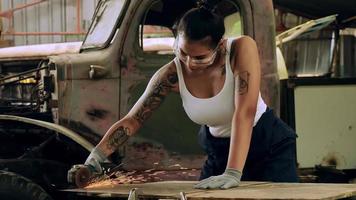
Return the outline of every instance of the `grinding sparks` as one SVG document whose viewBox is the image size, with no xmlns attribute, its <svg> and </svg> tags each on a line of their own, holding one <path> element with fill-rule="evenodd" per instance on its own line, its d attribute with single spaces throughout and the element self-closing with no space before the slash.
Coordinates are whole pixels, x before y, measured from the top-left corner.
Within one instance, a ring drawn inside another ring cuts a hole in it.
<svg viewBox="0 0 356 200">
<path fill-rule="evenodd" d="M 141 184 L 145 183 L 162 181 L 173 180 L 187 180 L 191 181 L 199 179 L 200 170 L 192 169 L 185 168 L 178 164 L 175 164 L 168 167 L 171 169 L 167 170 L 149 169 L 141 171 L 128 171 L 122 170 L 111 172 L 110 174 L 106 174 L 100 177 L 97 177 L 91 180 L 86 189 L 98 188 L 107 187 L 111 187 L 115 185 L 126 184 L 124 185 L 131 184 Z"/>
</svg>

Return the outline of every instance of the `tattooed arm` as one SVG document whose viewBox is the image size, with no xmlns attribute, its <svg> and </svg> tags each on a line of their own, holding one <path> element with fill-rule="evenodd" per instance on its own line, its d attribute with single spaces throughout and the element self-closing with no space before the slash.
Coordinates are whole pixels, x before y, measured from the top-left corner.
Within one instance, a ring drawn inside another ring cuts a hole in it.
<svg viewBox="0 0 356 200">
<path fill-rule="evenodd" d="M 230 168 L 236 169 L 242 172 L 247 156 L 249 150 L 255 114 L 260 87 L 260 79 L 261 77 L 259 56 L 255 41 L 249 37 L 245 36 L 236 40 L 234 46 L 235 56 L 232 62 L 235 79 L 235 110 L 232 121 L 231 140 L 227 167 Z"/>
<path fill-rule="evenodd" d="M 147 86 L 145 91 L 127 115 L 119 121 L 112 125 L 98 145 L 105 155 L 108 156 L 121 146 L 128 138 L 130 136 L 137 132 L 142 125 L 151 115 L 153 111 L 159 107 L 164 100 L 167 95 L 172 91 L 177 91 L 178 83 L 178 79 L 176 69 L 173 61 L 160 69 L 153 75 L 150 81 Z"/>
</svg>

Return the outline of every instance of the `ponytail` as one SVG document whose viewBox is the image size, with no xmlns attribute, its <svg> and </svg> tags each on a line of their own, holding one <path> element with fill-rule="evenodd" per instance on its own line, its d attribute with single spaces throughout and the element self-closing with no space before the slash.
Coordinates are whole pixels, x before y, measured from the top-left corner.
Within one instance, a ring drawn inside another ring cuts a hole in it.
<svg viewBox="0 0 356 200">
<path fill-rule="evenodd" d="M 211 37 L 211 47 L 214 48 L 218 44 L 225 32 L 224 22 L 221 16 L 215 12 L 216 10 L 217 4 L 220 0 L 197 0 L 197 7 L 190 10 L 186 12 L 180 20 L 177 27 L 177 35 L 183 35 L 186 39 L 195 41 L 203 39 L 209 36 Z"/>
</svg>

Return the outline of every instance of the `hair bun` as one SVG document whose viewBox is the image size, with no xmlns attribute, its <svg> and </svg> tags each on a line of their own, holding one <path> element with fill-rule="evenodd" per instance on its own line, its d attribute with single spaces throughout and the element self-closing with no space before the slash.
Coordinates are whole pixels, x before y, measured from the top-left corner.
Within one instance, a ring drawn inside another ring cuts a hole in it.
<svg viewBox="0 0 356 200">
<path fill-rule="evenodd" d="M 216 1 L 208 0 L 197 0 L 197 7 L 200 9 L 204 9 L 211 12 L 214 12 L 216 8 L 217 1 L 215 0 Z"/>
</svg>

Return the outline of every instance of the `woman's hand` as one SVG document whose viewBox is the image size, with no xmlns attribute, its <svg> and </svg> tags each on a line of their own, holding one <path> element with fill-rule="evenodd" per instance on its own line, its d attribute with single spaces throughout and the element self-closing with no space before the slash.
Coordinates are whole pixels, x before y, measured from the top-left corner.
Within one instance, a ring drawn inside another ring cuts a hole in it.
<svg viewBox="0 0 356 200">
<path fill-rule="evenodd" d="M 89 166 L 91 170 L 95 173 L 100 174 L 104 173 L 103 172 L 101 165 L 101 163 L 106 163 L 110 162 L 107 158 L 107 156 L 97 147 L 95 147 L 91 152 L 90 154 L 86 160 L 84 164 L 84 165 Z"/>
<path fill-rule="evenodd" d="M 226 189 L 235 187 L 239 186 L 242 174 L 241 172 L 235 169 L 229 168 L 227 168 L 223 174 L 218 176 L 213 176 L 203 180 L 198 183 L 194 186 L 194 188 L 199 189 Z"/>
</svg>

